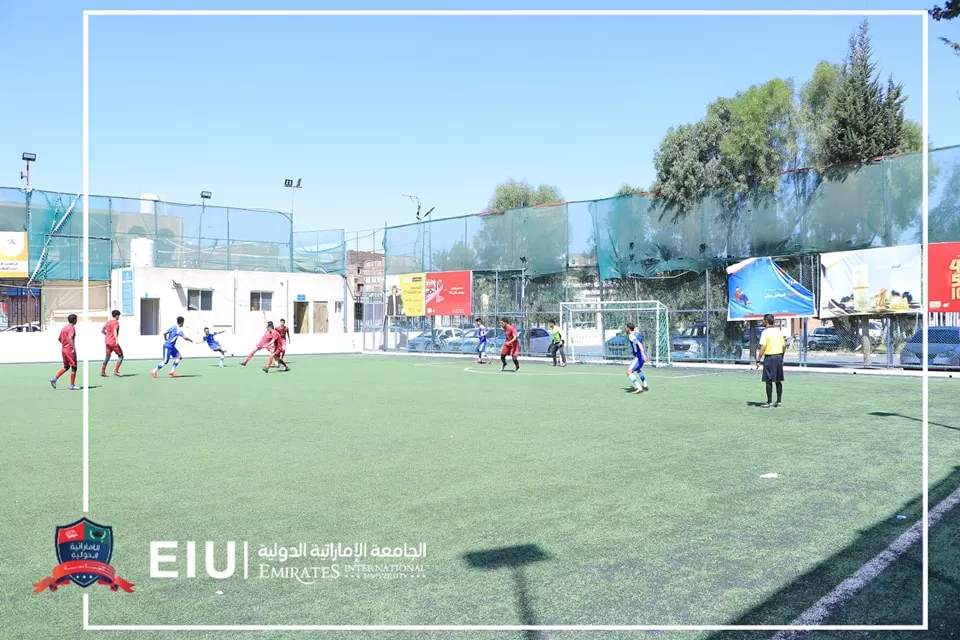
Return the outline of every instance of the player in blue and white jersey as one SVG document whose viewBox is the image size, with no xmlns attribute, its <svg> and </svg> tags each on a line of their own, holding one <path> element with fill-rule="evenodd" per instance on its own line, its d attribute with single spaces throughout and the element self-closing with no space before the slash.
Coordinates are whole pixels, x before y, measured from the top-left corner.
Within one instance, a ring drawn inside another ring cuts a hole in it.
<svg viewBox="0 0 960 640">
<path fill-rule="evenodd" d="M 201 339 L 208 345 L 211 350 L 219 354 L 219 367 L 224 368 L 224 357 L 226 356 L 226 352 L 214 337 L 224 332 L 210 332 L 209 327 L 204 327 L 204 334 Z"/>
<path fill-rule="evenodd" d="M 486 352 L 488 344 L 488 334 L 487 329 L 481 319 L 477 318 L 475 321 L 477 328 L 477 335 L 478 339 L 477 354 L 478 359 L 476 363 L 485 364 Z"/>
<path fill-rule="evenodd" d="M 646 359 L 646 355 L 642 335 L 632 322 L 626 325 L 627 332 L 627 336 L 631 349 L 633 359 L 627 371 L 627 375 L 634 387 L 633 393 L 638 394 L 649 390 L 642 368 Z"/>
<path fill-rule="evenodd" d="M 169 375 L 177 378 L 176 369 L 182 358 L 181 354 L 176 347 L 176 343 L 179 337 L 189 342 L 193 342 L 190 338 L 186 337 L 183 332 L 184 318 L 179 316 L 176 321 L 176 325 L 164 332 L 163 360 L 151 373 L 152 377 L 156 378 L 159 371 L 168 363 L 173 359 L 173 364 Z"/>
</svg>

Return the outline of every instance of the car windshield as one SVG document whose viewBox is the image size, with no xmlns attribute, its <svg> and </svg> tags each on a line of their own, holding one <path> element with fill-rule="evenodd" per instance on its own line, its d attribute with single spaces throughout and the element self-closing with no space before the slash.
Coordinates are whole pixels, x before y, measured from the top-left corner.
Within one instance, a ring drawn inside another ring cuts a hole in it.
<svg viewBox="0 0 960 640">
<path fill-rule="evenodd" d="M 960 328 L 954 327 L 947 328 L 939 327 L 934 327 L 929 329 L 929 335 L 928 342 L 934 344 L 960 344 Z M 922 343 L 922 330 L 916 333 L 908 342 L 914 344 Z"/>
</svg>

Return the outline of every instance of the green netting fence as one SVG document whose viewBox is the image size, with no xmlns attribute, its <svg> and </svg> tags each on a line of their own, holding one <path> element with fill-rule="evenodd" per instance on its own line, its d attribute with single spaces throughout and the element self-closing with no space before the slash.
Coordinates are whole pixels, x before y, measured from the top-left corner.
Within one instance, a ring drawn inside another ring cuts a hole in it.
<svg viewBox="0 0 960 640">
<path fill-rule="evenodd" d="M 508 210 L 502 213 L 465 216 L 386 228 L 384 244 L 386 274 L 395 274 L 435 270 L 522 271 L 531 277 L 562 273 L 571 268 L 596 267 L 602 280 L 689 270 L 701 271 L 752 256 L 788 256 L 916 243 L 922 239 L 922 154 L 916 153 L 881 159 L 869 163 L 784 173 L 777 193 L 765 198 L 730 202 L 721 194 L 707 197 L 675 223 L 674 212 L 664 211 L 652 196 L 632 196 Z M 960 146 L 935 149 L 930 154 L 930 242 L 960 240 Z"/>
<path fill-rule="evenodd" d="M 30 269 L 35 281 L 82 279 L 84 259 L 89 261 L 89 277 L 93 280 L 108 280 L 111 269 L 130 265 L 131 242 L 138 237 L 154 241 L 154 263 L 157 268 L 180 268 L 344 274 L 345 270 L 344 230 L 292 232 L 291 214 L 275 211 L 186 204 L 105 196 L 89 196 L 89 243 L 86 249 L 83 243 L 83 202 L 78 194 L 6 188 L 0 188 L 0 231 L 24 231 L 28 233 Z"/>
</svg>

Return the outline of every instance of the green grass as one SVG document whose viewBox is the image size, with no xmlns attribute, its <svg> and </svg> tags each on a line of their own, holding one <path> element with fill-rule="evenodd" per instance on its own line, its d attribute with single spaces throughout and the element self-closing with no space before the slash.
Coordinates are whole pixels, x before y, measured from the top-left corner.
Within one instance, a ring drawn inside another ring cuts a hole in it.
<svg viewBox="0 0 960 640">
<path fill-rule="evenodd" d="M 918 518 L 921 477 L 920 379 L 788 372 L 784 409 L 766 411 L 747 404 L 762 399 L 762 386 L 753 370 L 724 373 L 677 368 L 648 371 L 652 392 L 634 397 L 620 368 L 525 366 L 518 375 L 462 361 L 369 356 L 294 358 L 292 372 L 263 374 L 257 366 L 217 368 L 214 360 L 185 360 L 179 380 L 149 377 L 150 362 L 126 362 L 126 379 L 101 379 L 90 363 L 90 519 L 114 527 L 116 546 L 112 563 L 119 575 L 137 584 L 135 594 L 113 593 L 100 586 L 33 595 L 31 585 L 49 575 L 54 562 L 53 529 L 81 517 L 81 394 L 47 386 L 51 366 L 0 367 L 5 402 L 0 477 L 4 498 L 0 529 L 0 606 L 4 621 L 0 637 L 80 638 L 81 593 L 90 593 L 92 624 L 786 624 L 882 550 Z M 210 541 L 249 541 L 252 556 L 262 543 L 427 543 L 424 577 L 401 580 L 330 579 L 306 586 L 294 580 L 257 580 L 257 558 L 251 556 L 250 579 L 150 579 L 147 565 L 150 540 L 180 540 Z M 921 618 L 919 552 L 916 548 L 828 623 L 918 624 Z M 960 459 L 960 407 L 955 380 L 931 380 L 930 475 L 933 503 L 960 485 L 952 465 Z M 931 579 L 932 618 L 959 622 L 953 606 L 960 578 L 955 513 L 931 537 L 931 556 L 940 577 Z M 477 568 L 464 559 L 469 554 L 533 544 L 541 558 L 510 557 L 522 566 Z M 132 632 L 109 637 L 169 637 Z"/>
</svg>

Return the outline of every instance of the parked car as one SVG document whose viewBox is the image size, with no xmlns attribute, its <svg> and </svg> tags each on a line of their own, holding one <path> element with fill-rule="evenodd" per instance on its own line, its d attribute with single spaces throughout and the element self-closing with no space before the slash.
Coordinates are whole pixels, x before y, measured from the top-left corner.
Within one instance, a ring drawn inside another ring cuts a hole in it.
<svg viewBox="0 0 960 640">
<path fill-rule="evenodd" d="M 552 340 L 551 335 L 544 329 L 536 327 L 530 329 L 527 333 L 528 346 L 526 351 L 530 355 L 545 355 Z M 498 328 L 496 336 L 491 339 L 488 336 L 488 341 L 491 349 L 501 349 L 505 341 L 505 334 Z"/>
<path fill-rule="evenodd" d="M 942 326 L 938 327 L 930 327 L 928 335 L 928 367 L 940 369 L 960 369 L 960 327 L 952 326 Z M 922 368 L 922 329 L 914 334 L 904 346 L 900 354 L 900 365 L 906 369 L 917 369 Z"/>
<path fill-rule="evenodd" d="M 749 348 L 751 341 L 750 328 L 744 329 L 743 338 L 743 344 L 745 348 Z M 753 327 L 756 337 L 756 341 L 759 346 L 760 337 L 764 329 L 759 323 Z"/>
<path fill-rule="evenodd" d="M 407 342 L 407 350 L 428 352 L 437 351 L 448 351 L 447 342 L 453 339 L 459 338 L 463 335 L 463 331 L 458 328 L 441 328 L 443 327 L 425 331 Z"/>
<path fill-rule="evenodd" d="M 840 337 L 834 327 L 818 327 L 807 333 L 807 347 L 808 351 L 822 350 L 835 351 L 839 349 L 840 343 Z"/>
<path fill-rule="evenodd" d="M 10 326 L 2 330 L 4 332 L 37 332 L 41 331 L 41 326 L 37 323 L 32 323 L 30 324 L 25 324 Z"/>
<path fill-rule="evenodd" d="M 466 354 L 475 354 L 479 341 L 478 329 L 474 328 L 464 332 L 460 337 L 450 340 L 447 344 L 449 350 L 453 352 L 458 352 Z M 503 334 L 503 330 L 497 326 L 497 328 L 487 328 L 488 344 L 488 353 L 493 347 L 493 340 L 498 337 L 502 338 Z M 501 338 L 500 342 L 501 346 L 503 341 Z"/>
</svg>

